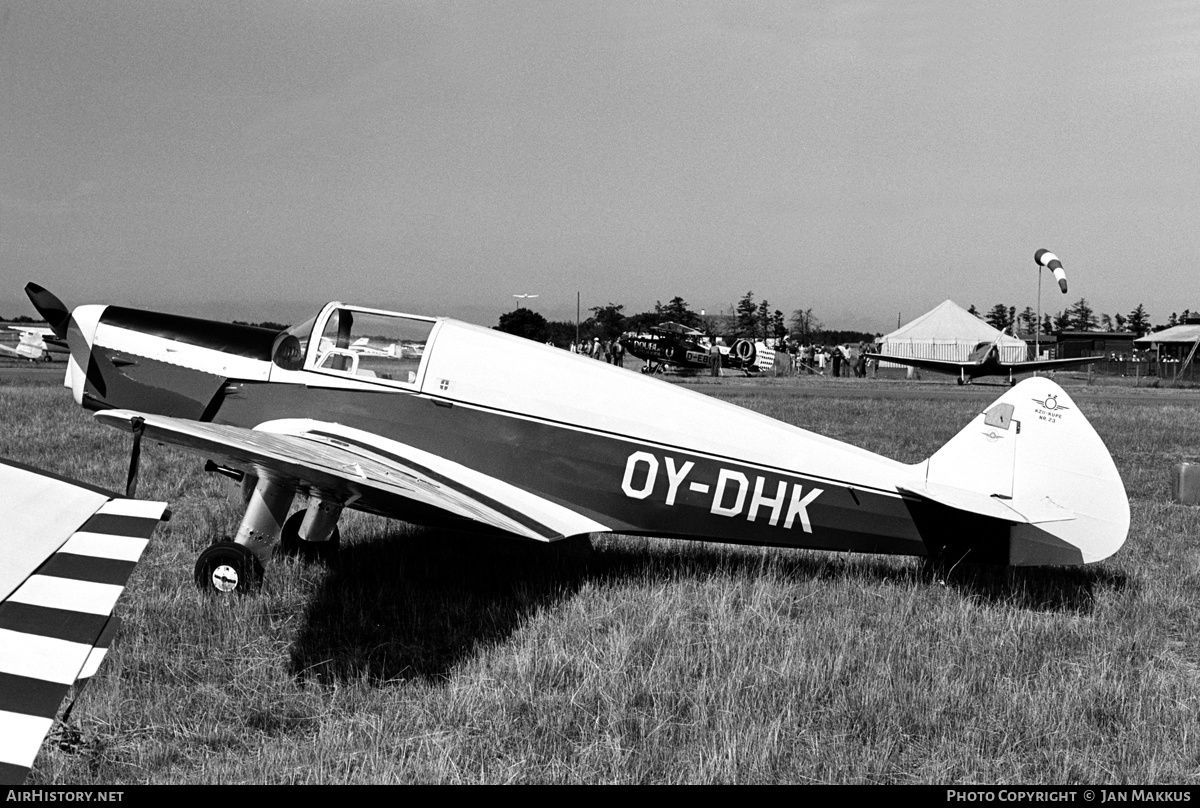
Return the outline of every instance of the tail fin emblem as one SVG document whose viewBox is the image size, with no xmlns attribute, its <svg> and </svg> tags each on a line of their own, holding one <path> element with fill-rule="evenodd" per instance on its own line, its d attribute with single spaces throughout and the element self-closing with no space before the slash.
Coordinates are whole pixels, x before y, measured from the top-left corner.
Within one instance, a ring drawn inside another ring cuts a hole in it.
<svg viewBox="0 0 1200 808">
<path fill-rule="evenodd" d="M 1042 406 L 1047 410 L 1052 411 L 1061 410 L 1065 411 L 1071 409 L 1067 407 L 1059 405 L 1055 395 L 1049 395 L 1043 400 L 1031 399 L 1036 403 Z"/>
</svg>

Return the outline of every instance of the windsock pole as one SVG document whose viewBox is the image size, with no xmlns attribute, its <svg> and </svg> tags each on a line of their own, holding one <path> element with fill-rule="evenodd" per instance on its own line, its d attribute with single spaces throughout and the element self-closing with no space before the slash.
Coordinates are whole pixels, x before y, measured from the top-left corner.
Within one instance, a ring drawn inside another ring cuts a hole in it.
<svg viewBox="0 0 1200 808">
<path fill-rule="evenodd" d="M 1035 352 L 1034 361 L 1040 361 L 1040 331 L 1042 326 L 1041 317 L 1041 267 L 1039 264 L 1037 275 L 1037 321 L 1035 329 Z"/>
</svg>

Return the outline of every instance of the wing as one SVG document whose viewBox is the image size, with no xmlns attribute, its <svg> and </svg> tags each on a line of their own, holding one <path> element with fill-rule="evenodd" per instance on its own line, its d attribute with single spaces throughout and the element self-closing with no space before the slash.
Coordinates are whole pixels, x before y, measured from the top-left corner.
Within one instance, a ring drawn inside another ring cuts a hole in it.
<svg viewBox="0 0 1200 808">
<path fill-rule="evenodd" d="M 190 450 L 303 490 L 317 490 L 336 497 L 349 506 L 422 524 L 469 524 L 529 539 L 547 542 L 578 534 L 609 531 L 609 527 L 555 502 L 455 462 L 380 436 L 335 424 L 307 419 L 286 419 L 267 423 L 253 429 L 117 410 L 97 411 L 97 420 L 119 428 L 132 429 L 134 419 L 142 419 L 143 437 Z"/>
<path fill-rule="evenodd" d="M 21 354 L 16 350 L 6 345 L 0 344 L 0 352 L 1 352 L 15 356 L 21 356 Z"/>
<path fill-rule="evenodd" d="M 112 611 L 156 524 L 165 516 L 166 503 L 132 500 L 7 461 L 0 461 L 0 485 L 6 493 L 0 505 L 0 519 L 6 528 L 0 536 L 0 744 L 0 784 L 22 784 L 71 686 L 87 679 L 99 663 L 116 626 Z"/>
<path fill-rule="evenodd" d="M 1058 370 L 1087 365 L 1100 361 L 1100 357 L 1077 358 L 1050 360 L 1040 360 L 1023 362 L 1001 363 L 1002 368 L 1016 372 L 1030 372 L 1038 370 Z"/>
<path fill-rule="evenodd" d="M 961 371 L 973 368 L 975 363 L 888 355 L 867 352 L 866 355 L 868 359 L 874 358 L 880 361 L 885 361 L 953 375 L 958 375 Z"/>
</svg>

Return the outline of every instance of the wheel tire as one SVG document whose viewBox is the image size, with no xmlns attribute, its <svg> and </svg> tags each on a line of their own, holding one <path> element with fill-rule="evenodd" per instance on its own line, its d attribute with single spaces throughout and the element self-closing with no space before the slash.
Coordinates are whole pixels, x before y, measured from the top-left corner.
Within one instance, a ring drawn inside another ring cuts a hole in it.
<svg viewBox="0 0 1200 808">
<path fill-rule="evenodd" d="M 217 595 L 246 594 L 257 591 L 261 586 L 264 571 L 262 565 L 248 548 L 227 539 L 213 544 L 201 553 L 196 563 L 194 577 L 196 585 L 203 591 Z"/>
<path fill-rule="evenodd" d="M 336 525 L 330 537 L 326 542 L 307 542 L 298 535 L 307 510 L 300 510 L 290 516 L 282 527 L 279 548 L 279 555 L 298 558 L 307 563 L 319 562 L 331 565 L 336 563 L 340 546 L 340 528 Z"/>
</svg>

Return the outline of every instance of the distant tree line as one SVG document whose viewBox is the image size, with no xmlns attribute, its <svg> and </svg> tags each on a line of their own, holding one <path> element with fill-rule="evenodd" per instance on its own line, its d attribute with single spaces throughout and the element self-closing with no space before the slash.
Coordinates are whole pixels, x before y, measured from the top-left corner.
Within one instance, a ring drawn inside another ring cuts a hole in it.
<svg viewBox="0 0 1200 808">
<path fill-rule="evenodd" d="M 290 324 L 282 324 L 271 321 L 255 322 L 250 322 L 238 320 L 232 320 L 233 324 L 245 325 L 278 331 L 282 331 L 290 328 Z"/>
<path fill-rule="evenodd" d="M 1059 331 L 1085 331 L 1130 332 L 1139 337 L 1184 323 L 1192 313 L 1186 309 L 1180 314 L 1172 312 L 1164 325 L 1153 325 L 1144 305 L 1140 303 L 1128 315 L 1098 313 L 1090 306 L 1085 298 L 1081 298 L 1072 305 L 1057 313 L 1043 313 L 1039 333 L 1046 335 Z M 968 311 L 998 330 L 1009 330 L 1032 335 L 1038 325 L 1036 312 L 1027 305 L 1019 314 L 1015 307 L 998 303 L 982 316 L 973 304 Z"/>
<path fill-rule="evenodd" d="M 846 342 L 873 342 L 878 335 L 859 331 L 826 329 L 810 308 L 794 310 L 790 318 L 763 299 L 756 302 L 753 291 L 749 291 L 735 304 L 730 306 L 727 313 L 704 314 L 694 311 L 680 295 L 665 304 L 657 300 L 653 310 L 629 315 L 624 314 L 624 306 L 612 302 L 589 309 L 592 315 L 578 324 L 578 338 L 580 342 L 617 339 L 622 333 L 644 331 L 667 322 L 675 322 L 729 342 L 740 337 L 776 341 L 794 341 L 801 344 L 836 344 Z M 549 321 L 532 309 L 520 307 L 500 316 L 496 330 L 563 347 L 577 339 L 575 322 Z"/>
</svg>

